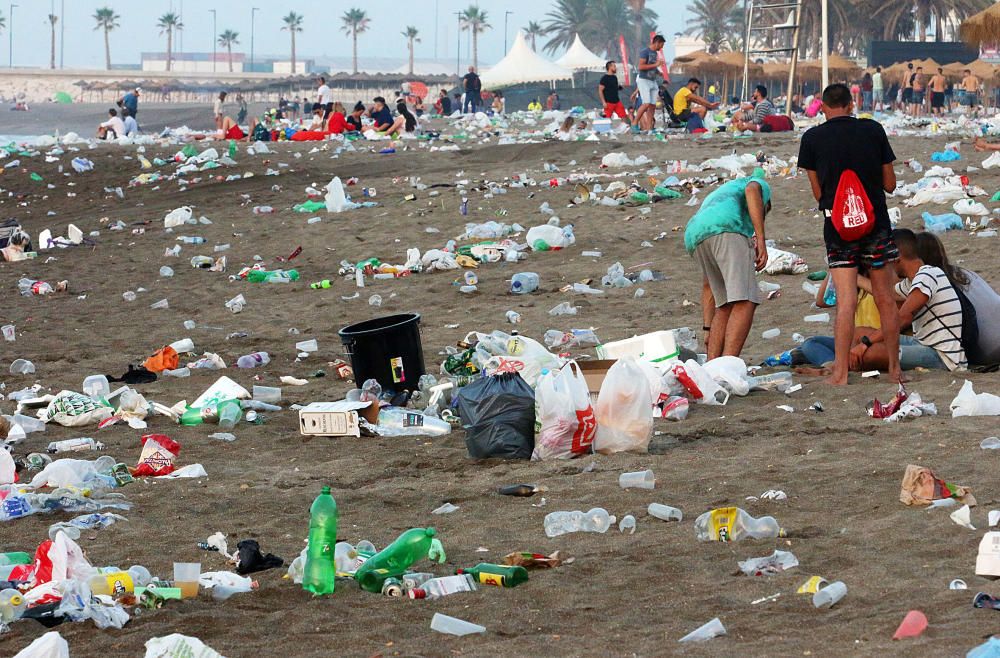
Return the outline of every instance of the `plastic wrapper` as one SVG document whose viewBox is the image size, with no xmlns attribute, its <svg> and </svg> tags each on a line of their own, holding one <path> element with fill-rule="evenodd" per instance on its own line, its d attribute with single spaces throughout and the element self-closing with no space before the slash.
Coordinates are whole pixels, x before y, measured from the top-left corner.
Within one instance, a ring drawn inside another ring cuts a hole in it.
<svg viewBox="0 0 1000 658">
<path fill-rule="evenodd" d="M 69 427 L 78 427 L 91 424 L 96 424 L 109 418 L 113 413 L 111 408 L 100 403 L 83 394 L 67 390 L 63 390 L 50 402 L 45 412 L 45 421 Z"/>
</svg>

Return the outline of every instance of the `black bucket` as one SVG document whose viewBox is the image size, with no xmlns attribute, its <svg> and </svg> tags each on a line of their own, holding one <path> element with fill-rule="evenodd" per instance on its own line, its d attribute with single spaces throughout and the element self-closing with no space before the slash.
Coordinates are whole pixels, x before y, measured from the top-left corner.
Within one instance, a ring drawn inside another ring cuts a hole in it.
<svg viewBox="0 0 1000 658">
<path fill-rule="evenodd" d="M 420 314 L 409 313 L 376 318 L 342 328 L 338 333 L 350 359 L 356 383 L 360 387 L 367 379 L 376 379 L 385 390 L 417 390 L 419 379 L 425 372 L 419 328 Z"/>
</svg>

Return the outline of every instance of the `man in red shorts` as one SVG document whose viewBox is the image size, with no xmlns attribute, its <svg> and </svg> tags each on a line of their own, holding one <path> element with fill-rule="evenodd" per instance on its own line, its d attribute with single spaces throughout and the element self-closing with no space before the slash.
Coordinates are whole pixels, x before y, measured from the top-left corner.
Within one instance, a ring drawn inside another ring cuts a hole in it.
<svg viewBox="0 0 1000 658">
<path fill-rule="evenodd" d="M 620 99 L 619 93 L 622 88 L 616 74 L 616 64 L 613 60 L 606 63 L 606 74 L 599 80 L 598 93 L 603 106 L 603 117 L 608 118 L 616 115 L 627 124 L 630 124 L 624 106 Z"/>
</svg>

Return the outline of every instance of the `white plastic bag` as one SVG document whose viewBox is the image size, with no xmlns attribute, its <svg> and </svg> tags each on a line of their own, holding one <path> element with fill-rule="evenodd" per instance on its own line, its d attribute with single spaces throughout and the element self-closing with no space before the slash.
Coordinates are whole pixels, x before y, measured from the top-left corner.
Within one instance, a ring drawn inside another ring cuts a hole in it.
<svg viewBox="0 0 1000 658">
<path fill-rule="evenodd" d="M 482 368 L 490 374 L 506 372 L 518 372 L 528 385 L 534 389 L 543 369 L 556 370 L 562 366 L 563 362 L 559 357 L 550 353 L 543 345 L 532 339 L 519 335 L 513 336 L 498 330 L 488 334 L 476 333 L 477 345 L 475 356 L 483 364 Z"/>
<path fill-rule="evenodd" d="M 737 356 L 721 356 L 706 363 L 703 368 L 712 378 L 732 395 L 745 396 L 749 393 L 750 384 L 747 378 L 747 367 L 745 362 Z"/>
<path fill-rule="evenodd" d="M 695 361 L 690 359 L 682 364 L 678 364 L 673 367 L 673 373 L 677 379 L 684 387 L 689 395 L 697 402 L 709 405 L 724 405 L 728 402 L 729 392 L 721 387 L 703 367 Z"/>
<path fill-rule="evenodd" d="M 80 393 L 64 390 L 57 394 L 47 407 L 44 420 L 68 427 L 76 427 L 99 423 L 112 415 L 112 409 Z"/>
<path fill-rule="evenodd" d="M 13 459 L 7 449 L 0 447 L 0 485 L 12 484 L 14 480 L 16 469 Z"/>
<path fill-rule="evenodd" d="M 597 430 L 594 442 L 594 451 L 604 454 L 626 451 L 647 453 L 653 422 L 650 410 L 652 403 L 648 381 L 641 367 L 629 356 L 617 361 L 609 370 L 602 385 L 595 411 Z"/>
<path fill-rule="evenodd" d="M 68 642 L 57 631 L 50 631 L 39 637 L 26 647 L 16 654 L 13 658 L 70 658 Z"/>
<path fill-rule="evenodd" d="M 1000 415 L 1000 396 L 987 393 L 975 393 L 971 382 L 966 380 L 962 388 L 950 405 L 953 418 L 967 416 L 991 416 Z"/>
<path fill-rule="evenodd" d="M 192 218 L 192 211 L 190 207 L 186 206 L 182 206 L 173 210 L 166 215 L 164 219 L 164 228 L 172 228 L 184 225 Z"/>
<path fill-rule="evenodd" d="M 559 371 L 549 371 L 541 376 L 536 387 L 536 421 L 540 426 L 531 460 L 566 459 L 591 452 L 596 429 L 596 422 L 587 384 L 575 361 L 571 361 Z"/>
<path fill-rule="evenodd" d="M 359 207 L 359 205 L 348 201 L 340 178 L 335 176 L 326 187 L 325 204 L 328 213 L 338 213 Z"/>
<path fill-rule="evenodd" d="M 170 658 L 178 656 L 190 656 L 194 658 L 223 658 L 221 654 L 210 648 L 197 638 L 175 633 L 165 636 L 152 638 L 145 643 L 146 649 L 145 658 Z"/>
</svg>

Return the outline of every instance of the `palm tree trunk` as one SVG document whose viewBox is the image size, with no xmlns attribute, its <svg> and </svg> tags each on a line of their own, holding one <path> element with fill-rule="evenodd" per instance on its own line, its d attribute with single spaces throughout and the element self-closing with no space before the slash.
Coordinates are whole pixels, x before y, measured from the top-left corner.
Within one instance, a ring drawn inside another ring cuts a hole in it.
<svg viewBox="0 0 1000 658">
<path fill-rule="evenodd" d="M 472 37 L 473 59 L 473 64 L 474 68 L 478 71 L 478 37 L 475 24 L 471 28 Z"/>
<path fill-rule="evenodd" d="M 109 31 L 106 26 L 104 29 L 105 55 L 106 55 L 106 70 L 111 70 L 110 46 L 109 43 Z"/>
<path fill-rule="evenodd" d="M 234 72 L 233 71 L 232 43 L 227 44 L 228 56 L 228 68 L 230 73 Z"/>
<path fill-rule="evenodd" d="M 356 74 L 358 73 L 357 41 L 357 32 L 356 28 L 352 29 L 353 47 L 352 55 L 353 69 L 353 73 Z"/>
<path fill-rule="evenodd" d="M 291 36 L 291 74 L 294 75 L 296 74 L 296 55 L 295 32 L 294 27 L 290 28 Z"/>
<path fill-rule="evenodd" d="M 172 29 L 168 29 L 167 36 L 167 55 L 166 70 L 171 72 L 172 56 Z"/>
<path fill-rule="evenodd" d="M 54 21 L 51 25 L 51 39 L 50 62 L 50 69 L 55 69 L 56 43 L 56 37 L 55 24 Z"/>
<path fill-rule="evenodd" d="M 411 36 L 408 41 L 409 57 L 409 75 L 414 75 L 414 41 Z"/>
</svg>

